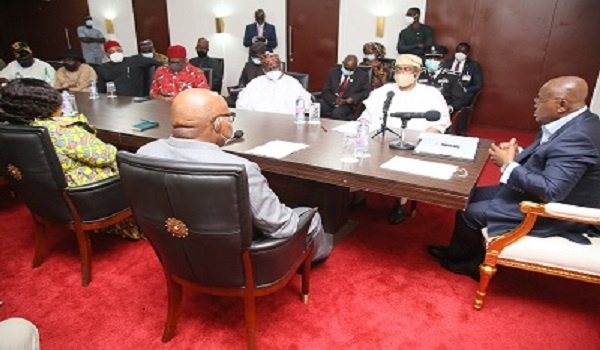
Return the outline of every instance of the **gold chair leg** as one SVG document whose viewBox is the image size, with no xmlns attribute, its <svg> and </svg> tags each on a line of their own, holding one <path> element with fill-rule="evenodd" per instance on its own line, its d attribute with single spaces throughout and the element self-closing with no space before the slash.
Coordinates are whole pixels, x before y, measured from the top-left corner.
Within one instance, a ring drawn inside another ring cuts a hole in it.
<svg viewBox="0 0 600 350">
<path fill-rule="evenodd" d="M 87 287 L 91 280 L 91 245 L 89 235 L 83 228 L 80 223 L 75 223 L 74 228 L 79 248 L 80 254 L 81 263 L 82 285 L 83 287 Z"/>
<path fill-rule="evenodd" d="M 303 263 L 302 278 L 302 301 L 304 304 L 308 304 L 309 300 L 310 272 L 311 274 L 311 255 L 313 254 L 308 253 Z"/>
<path fill-rule="evenodd" d="M 178 321 L 181 312 L 182 296 L 182 286 L 178 283 L 172 280 L 169 274 L 166 274 L 168 297 L 168 305 L 167 318 L 162 338 L 162 342 L 166 343 L 173 338 Z"/>
<path fill-rule="evenodd" d="M 480 310 L 483 306 L 483 298 L 485 297 L 488 286 L 497 269 L 496 269 L 495 265 L 490 265 L 484 263 L 480 265 L 480 281 L 476 292 L 476 296 L 474 306 L 475 310 Z"/>
<path fill-rule="evenodd" d="M 42 222 L 34 216 L 33 219 L 35 227 L 35 246 L 34 257 L 32 263 L 32 268 L 39 267 L 43 262 L 46 256 L 47 251 L 47 247 L 45 231 L 45 226 L 43 222 Z"/>
<path fill-rule="evenodd" d="M 255 299 L 254 295 L 248 294 L 244 296 L 245 309 L 246 331 L 247 349 L 252 350 L 256 349 L 256 310 Z"/>
</svg>

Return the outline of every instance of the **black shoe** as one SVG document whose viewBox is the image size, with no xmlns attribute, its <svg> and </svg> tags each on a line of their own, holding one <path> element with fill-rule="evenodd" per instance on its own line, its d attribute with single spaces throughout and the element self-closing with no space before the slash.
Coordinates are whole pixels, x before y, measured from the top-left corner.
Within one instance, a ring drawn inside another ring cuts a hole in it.
<svg viewBox="0 0 600 350">
<path fill-rule="evenodd" d="M 439 260 L 451 260 L 448 253 L 448 247 L 446 246 L 432 245 L 427 247 L 427 250 L 430 255 Z"/>
<path fill-rule="evenodd" d="M 354 191 L 356 192 L 351 192 L 349 197 L 348 210 L 350 211 L 360 206 L 362 206 L 366 204 L 366 196 L 364 192 L 362 191 Z"/>
<path fill-rule="evenodd" d="M 390 213 L 389 220 L 390 224 L 398 224 L 404 221 L 406 217 L 403 206 L 398 200 Z"/>
<path fill-rule="evenodd" d="M 446 269 L 454 273 L 467 276 L 478 282 L 480 281 L 480 276 L 479 267 L 470 260 L 457 262 L 452 261 L 443 259 L 440 261 L 440 265 Z"/>
</svg>

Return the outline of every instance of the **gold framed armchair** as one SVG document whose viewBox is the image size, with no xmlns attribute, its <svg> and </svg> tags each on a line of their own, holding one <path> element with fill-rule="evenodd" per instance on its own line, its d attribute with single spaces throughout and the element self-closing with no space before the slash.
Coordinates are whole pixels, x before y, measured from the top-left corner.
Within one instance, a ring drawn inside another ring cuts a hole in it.
<svg viewBox="0 0 600 350">
<path fill-rule="evenodd" d="M 484 261 L 480 266 L 480 280 L 476 293 L 474 308 L 480 310 L 483 306 L 483 299 L 490 281 L 497 270 L 496 265 L 502 265 L 592 283 L 600 284 L 600 237 L 588 237 L 592 244 L 586 245 L 576 243 L 561 237 L 540 238 L 527 235 L 534 225 L 538 217 L 543 217 L 561 220 L 574 221 L 592 225 L 600 225 L 600 209 L 581 207 L 567 204 L 555 203 L 542 204 L 526 201 L 520 203 L 520 210 L 527 215 L 518 227 L 498 237 L 488 238 L 487 233 L 484 228 L 483 232 L 487 247 Z"/>
</svg>

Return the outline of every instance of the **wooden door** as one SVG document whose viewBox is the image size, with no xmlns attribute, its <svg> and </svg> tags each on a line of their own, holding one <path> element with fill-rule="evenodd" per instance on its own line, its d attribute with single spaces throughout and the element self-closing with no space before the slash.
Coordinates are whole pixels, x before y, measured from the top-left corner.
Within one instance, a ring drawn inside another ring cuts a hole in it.
<svg viewBox="0 0 600 350">
<path fill-rule="evenodd" d="M 337 63 L 337 52 L 339 21 L 339 0 L 287 0 L 287 58 L 288 66 L 287 70 L 291 72 L 308 73 L 310 81 L 309 91 L 313 92 L 322 90 L 326 77 L 327 71 Z"/>
<path fill-rule="evenodd" d="M 135 21 L 136 33 L 138 42 L 147 39 L 151 39 L 157 52 L 165 54 L 167 49 L 170 44 L 169 30 L 166 0 L 132 0 Z"/>
</svg>

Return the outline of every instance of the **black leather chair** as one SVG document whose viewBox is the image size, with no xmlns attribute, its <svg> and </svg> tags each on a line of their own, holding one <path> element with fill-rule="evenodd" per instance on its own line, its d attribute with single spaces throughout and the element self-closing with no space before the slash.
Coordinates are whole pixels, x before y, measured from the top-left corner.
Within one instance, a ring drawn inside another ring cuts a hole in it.
<svg viewBox="0 0 600 350">
<path fill-rule="evenodd" d="M 199 68 L 203 71 L 208 83 L 210 90 L 214 91 L 213 88 L 214 81 L 213 78 L 213 69 L 211 68 Z"/>
<path fill-rule="evenodd" d="M 293 77 L 298 80 L 303 87 L 304 89 L 308 91 L 309 87 L 309 75 L 305 73 L 285 72 L 285 74 L 286 74 Z"/>
<path fill-rule="evenodd" d="M 66 225 L 76 233 L 81 259 L 82 286 L 87 286 L 91 279 L 91 246 L 88 231 L 102 229 L 132 215 L 125 200 L 118 176 L 91 184 L 78 187 L 68 187 L 54 148 L 45 128 L 20 125 L 0 125 L 0 175 L 7 179 L 12 189 L 27 206 L 31 213 L 35 224 L 35 254 L 32 264 L 34 268 L 40 266 L 46 256 L 46 245 L 45 228 L 46 224 L 59 224 Z"/>
<path fill-rule="evenodd" d="M 308 302 L 308 293 L 312 243 L 307 244 L 307 232 L 309 224 L 316 210 L 301 218 L 301 223 L 297 232 L 289 238 L 279 239 L 264 237 L 254 241 L 250 207 L 247 176 L 244 165 L 221 165 L 172 161 L 119 152 L 118 159 L 124 189 L 138 223 L 156 252 L 166 275 L 168 294 L 168 312 L 162 341 L 167 342 L 173 337 L 181 307 L 183 286 L 202 292 L 217 295 L 243 297 L 245 305 L 246 331 L 248 348 L 255 349 L 255 297 L 270 294 L 286 285 L 291 279 L 302 263 L 303 268 L 302 285 L 303 301 Z"/>
<path fill-rule="evenodd" d="M 221 77 L 222 80 L 224 76 L 224 59 L 222 58 L 213 58 L 214 60 L 218 62 L 218 67 L 214 68 L 219 71 L 218 72 Z M 221 94 L 223 80 L 220 81 L 212 81 L 211 86 L 211 90 Z"/>
</svg>

